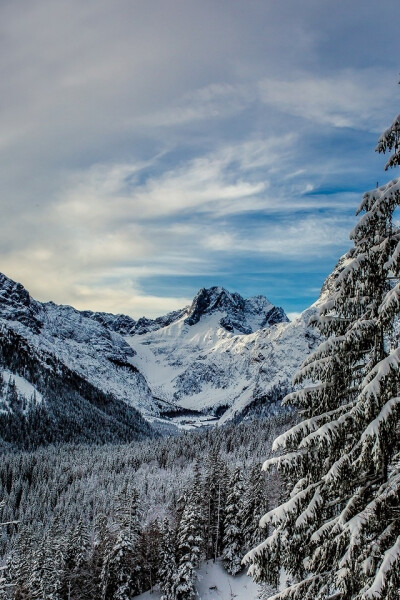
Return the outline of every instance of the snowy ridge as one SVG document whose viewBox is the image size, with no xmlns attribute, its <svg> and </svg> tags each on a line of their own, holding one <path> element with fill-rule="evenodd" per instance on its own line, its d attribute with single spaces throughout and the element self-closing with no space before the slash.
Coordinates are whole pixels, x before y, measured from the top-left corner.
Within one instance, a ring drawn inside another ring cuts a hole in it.
<svg viewBox="0 0 400 600">
<path fill-rule="evenodd" d="M 45 303 L 36 302 L 22 286 L 0 274 L 0 329 L 5 336 L 10 329 L 27 341 L 32 353 L 39 359 L 42 355 L 45 366 L 47 354 L 51 356 L 72 372 L 76 373 L 98 389 L 110 393 L 145 413 L 157 411 L 152 395 L 143 377 L 132 365 L 133 351 L 121 336 L 104 325 L 69 306 L 60 306 L 51 302 Z"/>
</svg>

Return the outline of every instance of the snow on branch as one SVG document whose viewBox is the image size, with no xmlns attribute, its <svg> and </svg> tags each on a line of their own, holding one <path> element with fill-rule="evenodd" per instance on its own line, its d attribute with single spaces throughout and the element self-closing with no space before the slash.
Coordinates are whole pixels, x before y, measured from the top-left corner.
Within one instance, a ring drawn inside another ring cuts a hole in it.
<svg viewBox="0 0 400 600">
<path fill-rule="evenodd" d="M 394 199 L 395 195 L 399 193 L 400 189 L 400 178 L 395 178 L 384 185 L 380 187 L 367 192 L 363 195 L 363 199 L 356 213 L 358 215 L 363 211 L 367 211 L 365 215 L 361 217 L 357 225 L 352 231 L 350 235 L 351 239 L 353 239 L 357 231 L 361 229 L 365 224 L 365 217 L 374 213 L 379 209 L 380 205 L 390 202 Z"/>
<path fill-rule="evenodd" d="M 367 255 L 364 253 L 359 253 L 356 257 L 352 258 L 339 274 L 337 278 L 337 284 L 341 284 L 344 282 L 348 283 L 351 280 L 358 276 L 358 272 L 363 268 L 367 260 Z"/>
<path fill-rule="evenodd" d="M 287 515 L 298 512 L 299 507 L 306 502 L 311 493 L 319 486 L 320 482 L 319 482 L 308 485 L 308 487 L 301 491 L 281 505 L 271 510 L 260 519 L 260 527 L 264 528 L 267 524 L 271 523 L 275 526 L 286 519 Z"/>
<path fill-rule="evenodd" d="M 399 241 L 396 247 L 391 256 L 385 265 L 386 269 L 392 269 L 397 272 L 399 268 L 400 264 L 400 241 Z"/>
<path fill-rule="evenodd" d="M 400 567 L 400 535 L 395 544 L 385 552 L 382 562 L 373 582 L 373 583 L 362 595 L 362 600 L 371 600 L 382 597 L 388 582 L 388 578 L 393 570 Z"/>
<path fill-rule="evenodd" d="M 399 370 L 400 358 L 400 348 L 396 348 L 385 358 L 376 364 L 371 370 L 362 382 L 363 389 L 360 395 L 360 399 L 371 397 L 378 399 L 381 391 L 381 384 L 390 374 Z"/>
<path fill-rule="evenodd" d="M 278 543 L 279 538 L 279 534 L 278 530 L 274 530 L 272 534 L 257 546 L 248 552 L 243 558 L 241 562 L 245 565 L 254 560 L 258 556 L 262 555 L 266 549 L 270 549 Z M 249 569 L 248 574 L 251 575 L 254 571 L 254 563 Z"/>
<path fill-rule="evenodd" d="M 301 370 L 302 370 L 309 365 L 314 363 L 322 358 L 327 358 L 341 349 L 343 344 L 347 341 L 345 336 L 337 336 L 334 338 L 330 338 L 321 343 L 315 351 L 308 356 L 306 360 L 302 363 Z"/>
<path fill-rule="evenodd" d="M 272 447 L 272 451 L 276 451 L 280 448 L 286 448 L 286 446 L 300 435 L 303 436 L 307 436 L 311 433 L 315 432 L 321 426 L 321 422 L 328 421 L 337 415 L 341 414 L 346 410 L 354 406 L 354 402 L 352 402 L 333 410 L 305 420 L 296 425 L 276 438 L 273 443 Z M 297 394 L 299 395 L 303 394 L 307 391 L 313 391 L 315 390 L 320 391 L 320 387 L 324 389 L 323 385 L 303 389 L 298 392 L 293 392 L 290 396 Z"/>
<path fill-rule="evenodd" d="M 372 437 L 378 437 L 380 429 L 383 423 L 386 423 L 395 410 L 400 406 L 400 398 L 396 397 L 389 400 L 384 406 L 381 410 L 378 416 L 371 422 L 367 428 L 363 433 L 361 437 L 361 442 L 365 442 L 367 438 Z"/>
<path fill-rule="evenodd" d="M 293 382 L 295 385 L 302 382 L 304 379 L 321 380 L 327 372 L 329 368 L 332 364 L 333 359 L 331 355 L 323 356 L 318 358 L 315 356 L 313 361 L 306 364 L 299 370 L 293 378 Z"/>
<path fill-rule="evenodd" d="M 308 401 L 313 399 L 317 399 L 320 395 L 322 393 L 333 385 L 333 384 L 326 382 L 312 386 L 308 386 L 290 393 L 282 400 L 282 406 L 287 404 L 296 406 L 300 405 L 304 405 Z"/>
<path fill-rule="evenodd" d="M 400 311 L 400 282 L 395 285 L 395 287 L 388 291 L 383 301 L 378 310 L 381 320 L 386 321 L 392 319 L 393 316 Z"/>
<path fill-rule="evenodd" d="M 377 146 L 375 150 L 380 153 L 385 153 L 394 149 L 394 153 L 389 159 L 385 166 L 385 170 L 400 164 L 400 152 L 399 148 L 400 142 L 400 115 L 397 116 L 392 123 L 383 133 L 379 138 Z"/>
<path fill-rule="evenodd" d="M 322 499 L 320 487 L 318 487 L 315 491 L 314 495 L 307 507 L 299 516 L 296 521 L 295 526 L 299 528 L 306 526 L 310 520 L 314 519 L 321 506 L 323 505 L 323 499 Z"/>
<path fill-rule="evenodd" d="M 284 462 L 290 464 L 299 457 L 299 452 L 298 451 L 294 452 L 291 452 L 284 455 L 283 456 L 273 457 L 265 461 L 262 466 L 262 471 L 269 471 L 272 467 L 276 466 L 278 469 L 283 466 Z"/>
<path fill-rule="evenodd" d="M 316 443 L 320 443 L 323 441 L 330 443 L 335 435 L 337 435 L 339 430 L 344 427 L 345 427 L 348 422 L 352 420 L 352 414 L 346 413 L 333 421 L 331 420 L 320 427 L 305 437 L 301 442 L 299 446 L 300 450 L 306 448 Z"/>
<path fill-rule="evenodd" d="M 331 485 L 335 482 L 340 475 L 343 470 L 347 470 L 349 467 L 349 457 L 347 453 L 345 454 L 335 461 L 329 470 L 324 477 L 325 484 Z"/>
<path fill-rule="evenodd" d="M 339 516 L 337 516 L 328 521 L 323 523 L 321 527 L 313 533 L 310 539 L 310 541 L 315 543 L 319 543 L 321 539 L 325 538 L 330 530 L 335 526 L 339 518 Z"/>
<path fill-rule="evenodd" d="M 306 597 L 311 597 L 304 594 L 309 594 L 313 588 L 313 584 L 319 582 L 322 576 L 318 575 L 315 575 L 309 578 L 292 585 L 291 585 L 284 590 L 278 593 L 273 596 L 270 596 L 268 600 L 302 600 Z"/>
</svg>

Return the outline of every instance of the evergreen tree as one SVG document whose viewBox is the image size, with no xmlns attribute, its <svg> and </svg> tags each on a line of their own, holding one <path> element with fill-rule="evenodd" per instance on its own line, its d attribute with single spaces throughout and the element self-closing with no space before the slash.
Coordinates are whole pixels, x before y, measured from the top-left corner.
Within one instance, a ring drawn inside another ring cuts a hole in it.
<svg viewBox="0 0 400 600">
<path fill-rule="evenodd" d="M 161 540 L 161 533 L 158 519 L 156 519 L 143 529 L 139 545 L 139 559 L 142 566 L 141 573 L 141 589 L 146 590 L 150 589 L 152 591 L 157 579 L 157 575 L 160 562 L 160 555 L 159 555 Z"/>
<path fill-rule="evenodd" d="M 101 535 L 109 538 L 106 550 L 103 555 L 103 562 L 100 577 L 100 585 L 101 597 L 105 600 L 128 600 L 131 596 L 139 594 L 142 590 L 143 576 L 143 566 L 140 554 L 140 541 L 141 537 L 140 522 L 140 515 L 137 490 L 126 485 L 123 490 L 117 495 L 115 513 L 115 521 L 113 525 L 114 539 L 107 532 L 104 519 L 98 523 Z"/>
<path fill-rule="evenodd" d="M 92 552 L 90 559 L 89 570 L 91 574 L 93 588 L 95 593 L 93 594 L 94 598 L 102 597 L 101 596 L 104 583 L 103 577 L 107 575 L 106 569 L 103 570 L 107 557 L 111 551 L 115 538 L 110 532 L 107 523 L 107 517 L 101 513 L 96 516 L 94 527 L 94 536 Z"/>
<path fill-rule="evenodd" d="M 275 440 L 274 449 L 283 448 L 287 453 L 265 462 L 264 469 L 276 465 L 292 485 L 290 499 L 263 517 L 264 527 L 270 522 L 276 529 L 266 540 L 245 557 L 256 580 L 277 583 L 282 566 L 294 583 L 274 597 L 278 599 L 315 600 L 330 598 L 346 600 L 398 599 L 400 584 L 400 447 L 399 443 L 400 395 L 399 373 L 400 357 L 395 325 L 400 309 L 400 231 L 393 221 L 393 213 L 400 204 L 400 181 L 396 179 L 364 195 L 358 212 L 361 216 L 351 235 L 355 245 L 339 266 L 330 283 L 331 291 L 313 322 L 327 339 L 303 364 L 294 383 L 305 383 L 305 387 L 287 396 L 286 401 L 298 407 L 303 421 Z M 387 166 L 399 165 L 399 117 L 380 139 L 377 151 L 396 150 Z"/>
<path fill-rule="evenodd" d="M 164 518 L 161 531 L 161 538 L 159 559 L 158 580 L 162 593 L 161 600 L 174 600 L 173 593 L 173 587 L 176 570 L 175 544 L 174 533 L 167 518 Z"/>
<path fill-rule="evenodd" d="M 189 497 L 188 501 L 183 512 L 178 532 L 178 563 L 172 591 L 172 597 L 176 600 L 190 600 L 195 597 L 195 591 L 196 569 L 198 568 L 202 551 L 203 540 L 201 534 L 201 525 L 198 519 L 198 507 L 196 494 L 192 493 Z"/>
<path fill-rule="evenodd" d="M 222 558 L 225 569 L 232 575 L 239 573 L 242 568 L 241 562 L 243 557 L 242 511 L 243 489 L 243 481 L 240 469 L 236 468 L 230 478 L 228 487 L 229 491 L 226 502 L 223 544 Z"/>
<path fill-rule="evenodd" d="M 28 600 L 30 596 L 29 592 L 30 562 L 34 546 L 32 533 L 30 528 L 21 528 L 13 551 L 8 558 L 7 563 L 7 582 L 12 586 L 13 596 L 15 600 Z"/>
<path fill-rule="evenodd" d="M 246 551 L 258 544 L 263 540 L 263 531 L 259 525 L 260 520 L 267 510 L 267 497 L 266 490 L 265 475 L 261 468 L 261 464 L 257 463 L 250 470 L 244 494 L 242 512 L 242 523 L 243 543 Z"/>
<path fill-rule="evenodd" d="M 134 584 L 132 576 L 134 564 L 133 560 L 134 554 L 134 549 L 130 537 L 125 531 L 121 531 L 112 547 L 105 557 L 101 577 L 101 598 L 104 600 L 130 600 L 134 593 Z"/>
<path fill-rule="evenodd" d="M 33 560 L 32 565 L 29 583 L 30 597 L 33 600 L 58 600 L 58 590 L 55 584 L 59 581 L 59 573 L 55 566 L 55 562 L 47 545 L 47 540 L 45 537 L 34 551 L 32 556 Z"/>
<path fill-rule="evenodd" d="M 226 488 L 228 473 L 226 465 L 219 455 L 218 449 L 211 452 L 207 458 L 205 468 L 204 495 L 203 499 L 205 518 L 205 540 L 206 558 L 215 560 L 221 554 L 222 548 L 224 517 L 224 510 L 226 499 Z"/>
<path fill-rule="evenodd" d="M 116 500 L 115 518 L 115 522 L 119 528 L 124 530 L 131 538 L 133 543 L 137 543 L 141 530 L 140 522 L 139 495 L 137 490 L 132 487 L 125 487 L 119 494 Z"/>
<path fill-rule="evenodd" d="M 67 598 L 68 600 L 72 598 L 76 599 L 90 597 L 92 586 L 90 585 L 89 566 L 89 552 L 90 546 L 88 532 L 81 518 L 75 527 L 71 528 L 64 543 L 65 550 L 63 582 L 63 597 Z"/>
</svg>

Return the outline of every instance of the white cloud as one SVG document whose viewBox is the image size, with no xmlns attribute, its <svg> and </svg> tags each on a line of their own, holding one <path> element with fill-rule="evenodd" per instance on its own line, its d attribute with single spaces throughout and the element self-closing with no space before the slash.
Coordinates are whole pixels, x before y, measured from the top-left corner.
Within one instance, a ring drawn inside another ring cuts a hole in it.
<svg viewBox="0 0 400 600">
<path fill-rule="evenodd" d="M 226 119 L 238 114 L 252 101 L 252 91 L 251 86 L 237 85 L 226 83 L 215 83 L 185 94 L 180 98 L 175 100 L 172 105 L 164 107 L 160 110 L 139 116 L 130 121 L 130 126 L 151 128 L 162 127 L 171 127 L 194 123 L 198 121 L 214 119 Z"/>
<path fill-rule="evenodd" d="M 268 78 L 259 82 L 259 90 L 262 101 L 279 109 L 281 112 L 300 117 L 318 123 L 335 127 L 355 127 L 372 131 L 380 131 L 383 125 L 382 120 L 382 113 L 386 113 L 393 100 L 393 83 L 391 74 L 380 70 L 371 68 L 362 70 L 350 69 L 334 73 L 328 76 L 316 76 L 306 72 L 300 73 L 285 80 Z"/>
<path fill-rule="evenodd" d="M 343 248 L 351 245 L 349 238 L 349 220 L 343 217 L 325 216 L 318 217 L 312 216 L 302 217 L 295 214 L 291 216 L 284 216 L 279 219 L 267 220 L 260 225 L 255 225 L 253 229 L 239 229 L 225 233 L 206 236 L 203 240 L 204 247 L 229 252 L 232 256 L 238 253 L 252 255 L 258 254 L 267 258 L 304 262 L 306 260 L 322 258 L 328 254 L 333 254 Z"/>
<path fill-rule="evenodd" d="M 295 136 L 289 135 L 278 138 L 246 141 L 240 144 L 225 146 L 204 156 L 181 162 L 179 166 L 152 176 L 144 183 L 135 183 L 136 176 L 153 161 L 141 164 L 101 165 L 92 167 L 89 171 L 79 174 L 72 180 L 70 189 L 63 192 L 55 210 L 56 218 L 93 227 L 104 225 L 105 229 L 120 221 L 127 222 L 158 218 L 192 210 L 226 215 L 260 209 L 265 205 L 264 193 L 268 188 L 268 171 L 283 163 L 283 157 L 291 148 Z M 262 167 L 263 171 L 254 172 Z"/>
</svg>

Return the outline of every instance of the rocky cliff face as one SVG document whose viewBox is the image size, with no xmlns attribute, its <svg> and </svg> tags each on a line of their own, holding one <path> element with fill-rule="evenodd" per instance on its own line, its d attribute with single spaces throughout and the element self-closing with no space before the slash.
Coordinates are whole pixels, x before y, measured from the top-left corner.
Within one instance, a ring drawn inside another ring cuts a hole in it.
<svg viewBox="0 0 400 600">
<path fill-rule="evenodd" d="M 218 324 L 226 330 L 233 333 L 249 334 L 259 329 L 281 322 L 287 322 L 289 321 L 282 308 L 273 306 L 264 296 L 257 296 L 249 299 L 245 299 L 237 293 L 231 293 L 221 287 L 214 287 L 207 289 L 201 289 L 194 299 L 192 304 L 189 308 L 185 323 L 189 325 L 194 325 L 199 322 L 201 318 L 217 313 L 223 314 Z"/>
</svg>

